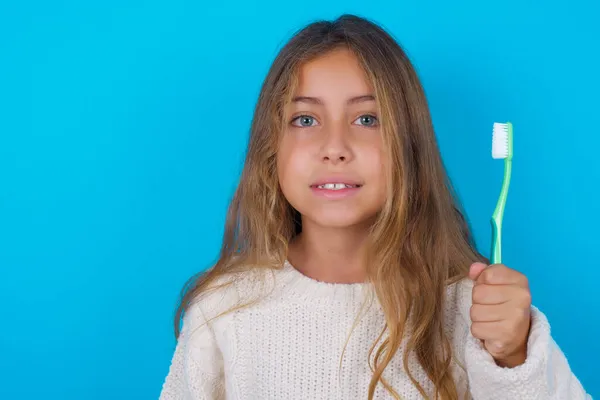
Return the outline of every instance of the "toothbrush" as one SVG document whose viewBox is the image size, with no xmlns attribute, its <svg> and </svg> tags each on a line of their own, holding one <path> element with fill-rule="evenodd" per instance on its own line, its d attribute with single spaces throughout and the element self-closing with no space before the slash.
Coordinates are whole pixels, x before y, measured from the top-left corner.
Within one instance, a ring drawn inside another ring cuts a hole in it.
<svg viewBox="0 0 600 400">
<path fill-rule="evenodd" d="M 502 187 L 496 207 L 491 218 L 492 230 L 492 235 L 491 264 L 501 264 L 501 258 L 502 221 L 510 183 L 511 175 L 513 151 L 513 125 L 509 122 L 504 123 L 494 123 L 493 127 L 492 142 L 492 158 L 497 159 L 504 159 L 504 174 Z"/>
</svg>

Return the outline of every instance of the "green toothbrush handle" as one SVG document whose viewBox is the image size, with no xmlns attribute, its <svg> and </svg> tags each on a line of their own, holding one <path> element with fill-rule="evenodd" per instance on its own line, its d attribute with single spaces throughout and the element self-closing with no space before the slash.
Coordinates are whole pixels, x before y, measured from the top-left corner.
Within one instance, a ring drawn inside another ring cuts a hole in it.
<svg viewBox="0 0 600 400">
<path fill-rule="evenodd" d="M 490 260 L 491 264 L 500 264 L 502 261 L 501 257 L 502 231 L 502 222 L 509 189 L 512 166 L 512 159 L 505 159 L 504 168 L 504 177 L 501 191 L 496 208 L 491 219 L 492 229 L 492 247 Z"/>
<path fill-rule="evenodd" d="M 501 263 L 501 222 L 496 220 L 495 218 L 491 218 L 492 232 L 492 241 L 491 258 L 490 260 L 491 264 L 497 264 Z"/>
</svg>

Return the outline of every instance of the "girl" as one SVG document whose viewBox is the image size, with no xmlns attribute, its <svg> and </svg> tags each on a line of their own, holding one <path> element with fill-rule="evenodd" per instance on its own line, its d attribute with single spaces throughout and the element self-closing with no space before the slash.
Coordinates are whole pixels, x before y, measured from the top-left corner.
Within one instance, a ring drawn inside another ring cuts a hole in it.
<svg viewBox="0 0 600 400">
<path fill-rule="evenodd" d="M 531 303 L 526 277 L 503 265 L 486 266 L 484 258 L 477 252 L 442 165 L 424 92 L 411 63 L 399 45 L 376 24 L 347 14 L 334 21 L 313 23 L 297 33 L 278 55 L 267 76 L 256 107 L 245 166 L 227 218 L 225 235 L 219 260 L 213 268 L 191 280 L 176 314 L 175 327 L 178 342 L 160 399 L 329 399 L 583 399 L 588 397 L 550 335 L 547 319 Z"/>
</svg>

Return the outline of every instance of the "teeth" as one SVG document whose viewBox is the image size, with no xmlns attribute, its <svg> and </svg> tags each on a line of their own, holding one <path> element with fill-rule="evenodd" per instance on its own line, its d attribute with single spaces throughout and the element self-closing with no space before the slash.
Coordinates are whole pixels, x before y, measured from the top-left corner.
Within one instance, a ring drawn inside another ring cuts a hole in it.
<svg viewBox="0 0 600 400">
<path fill-rule="evenodd" d="M 342 183 L 328 183 L 323 185 L 319 185 L 318 188 L 322 189 L 335 190 L 339 190 L 347 188 L 354 188 L 358 186 L 356 185 L 349 185 Z"/>
</svg>

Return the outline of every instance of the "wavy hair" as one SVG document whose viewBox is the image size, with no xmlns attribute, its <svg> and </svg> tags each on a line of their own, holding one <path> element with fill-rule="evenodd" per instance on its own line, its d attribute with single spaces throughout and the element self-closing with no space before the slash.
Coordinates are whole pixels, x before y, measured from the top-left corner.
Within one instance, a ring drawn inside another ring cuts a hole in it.
<svg viewBox="0 0 600 400">
<path fill-rule="evenodd" d="M 181 319 L 190 303 L 220 278 L 235 273 L 259 269 L 280 269 L 287 257 L 288 244 L 302 229 L 300 216 L 286 200 L 279 186 L 276 161 L 279 139 L 284 128 L 285 108 L 291 99 L 296 85 L 299 68 L 303 63 L 342 47 L 354 52 L 370 80 L 378 103 L 383 138 L 388 154 L 387 173 L 388 197 L 371 230 L 368 249 L 368 277 L 385 315 L 385 328 L 371 350 L 370 364 L 372 373 L 367 399 L 372 399 L 379 382 L 395 398 L 401 398 L 383 377 L 384 371 L 404 342 L 404 367 L 413 383 L 425 398 L 427 393 L 408 368 L 409 354 L 414 353 L 435 388 L 434 399 L 458 399 L 457 389 L 451 374 L 452 350 L 444 329 L 444 307 L 446 286 L 467 276 L 470 263 L 485 260 L 477 251 L 441 159 L 425 94 L 416 72 L 405 52 L 392 36 L 377 24 L 355 15 L 343 15 L 335 20 L 314 22 L 299 31 L 285 44 L 276 57 L 263 83 L 253 116 L 249 143 L 241 178 L 229 208 L 220 255 L 214 267 L 191 278 L 184 289 L 175 316 L 175 333 L 178 337 Z"/>
</svg>

